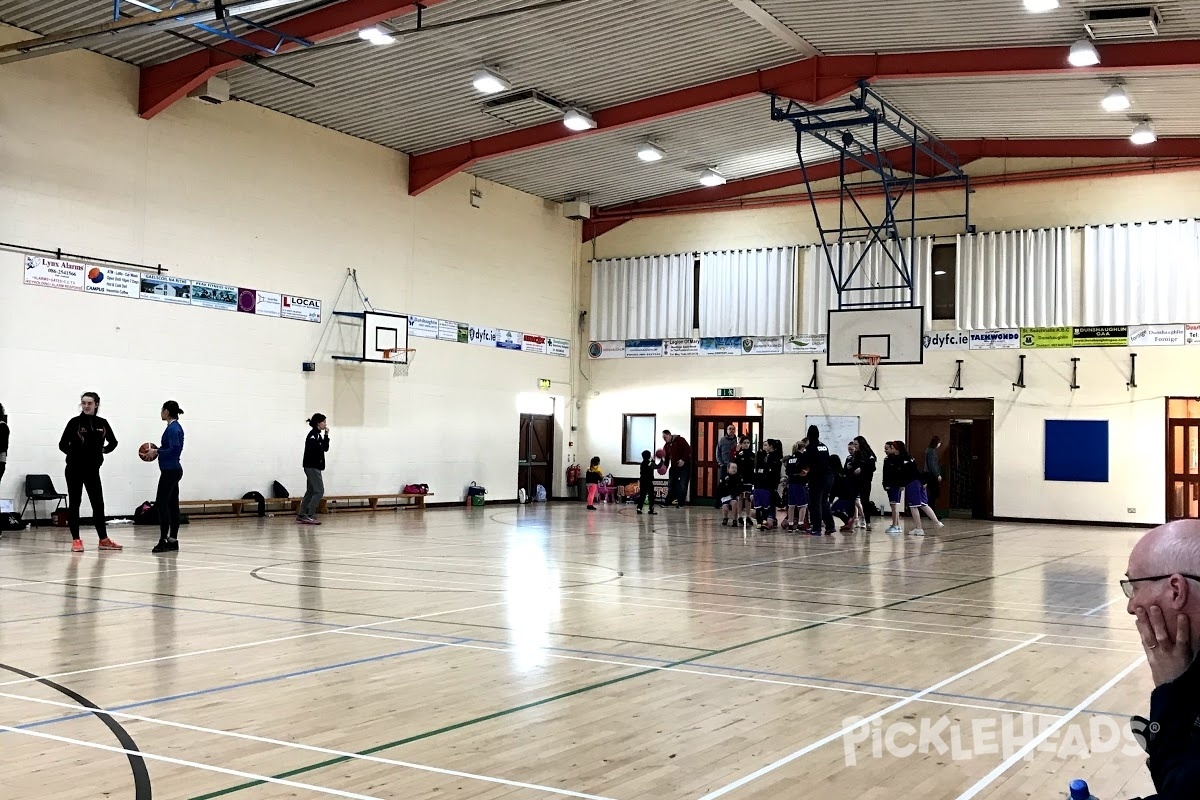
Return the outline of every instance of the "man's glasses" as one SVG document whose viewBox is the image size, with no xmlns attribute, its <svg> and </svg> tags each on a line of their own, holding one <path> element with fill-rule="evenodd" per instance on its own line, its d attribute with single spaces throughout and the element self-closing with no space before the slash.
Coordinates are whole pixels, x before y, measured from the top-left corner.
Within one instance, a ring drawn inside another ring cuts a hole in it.
<svg viewBox="0 0 1200 800">
<path fill-rule="evenodd" d="M 1172 577 L 1177 574 L 1183 577 L 1191 580 L 1200 581 L 1200 576 L 1197 576 L 1183 573 L 1171 573 L 1171 574 L 1133 579 L 1124 579 L 1119 581 L 1123 592 L 1126 598 L 1131 598 L 1134 590 L 1134 584 L 1145 582 L 1151 582 L 1164 580 Z"/>
</svg>

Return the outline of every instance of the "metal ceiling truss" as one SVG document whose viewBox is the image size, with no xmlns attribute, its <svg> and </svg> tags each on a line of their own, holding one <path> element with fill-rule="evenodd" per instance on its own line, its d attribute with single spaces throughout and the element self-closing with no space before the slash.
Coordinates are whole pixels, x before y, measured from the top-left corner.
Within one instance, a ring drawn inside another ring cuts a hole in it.
<svg viewBox="0 0 1200 800">
<path fill-rule="evenodd" d="M 790 122 L 797 132 L 797 153 L 825 258 L 837 291 L 839 308 L 915 305 L 915 248 L 918 223 L 940 220 L 962 220 L 965 231 L 970 231 L 970 181 L 954 151 L 874 91 L 862 80 L 857 90 L 846 98 L 846 104 L 811 109 L 791 100 L 784 104 L 773 95 L 771 119 Z M 804 149 L 806 135 L 838 153 L 837 225 L 826 224 L 822 217 Z M 917 212 L 917 196 L 923 186 L 961 187 L 962 213 L 922 215 Z M 898 284 L 881 286 L 853 286 L 855 276 L 877 249 L 894 269 Z M 869 188 L 882 193 L 882 213 L 872 213 L 860 200 L 860 191 Z M 864 240 L 869 244 L 851 265 L 842 256 L 847 244 Z M 865 172 L 874 175 L 878 183 L 852 183 L 847 177 Z M 898 137 L 904 143 L 902 147 L 893 146 Z M 896 291 L 903 293 L 903 299 L 893 299 Z"/>
</svg>

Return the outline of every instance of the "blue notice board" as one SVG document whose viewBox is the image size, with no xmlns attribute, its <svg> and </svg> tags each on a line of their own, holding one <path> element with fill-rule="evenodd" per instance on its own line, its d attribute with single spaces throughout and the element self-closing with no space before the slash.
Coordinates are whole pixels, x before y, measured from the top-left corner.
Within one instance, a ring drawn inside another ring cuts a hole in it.
<svg viewBox="0 0 1200 800">
<path fill-rule="evenodd" d="M 1109 482 L 1109 422 L 1105 420 L 1045 420 L 1045 481 Z"/>
</svg>

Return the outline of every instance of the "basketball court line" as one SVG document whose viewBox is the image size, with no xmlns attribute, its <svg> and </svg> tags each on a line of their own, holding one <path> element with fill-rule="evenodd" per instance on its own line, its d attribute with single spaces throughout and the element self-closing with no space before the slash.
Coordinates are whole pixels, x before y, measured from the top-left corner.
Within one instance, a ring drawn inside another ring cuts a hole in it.
<svg viewBox="0 0 1200 800">
<path fill-rule="evenodd" d="M 350 759 L 377 763 L 518 788 L 530 789 L 551 794 L 588 800 L 611 800 L 601 796 L 502 778 L 368 755 L 364 755 L 307 744 L 279 740 L 238 732 L 217 729 L 109 710 L 102 708 L 93 712 L 107 714 L 113 717 L 149 723 L 204 734 L 238 739 L 272 746 L 318 753 L 325 755 L 344 756 Z M 0 697 L 13 700 L 18 700 L 70 709 L 79 708 L 68 703 L 0 692 Z M 9 729 L 18 733 L 26 730 Z"/>
<path fill-rule="evenodd" d="M 54 679 L 111 670 L 181 659 L 196 656 L 245 649 L 262 645 L 313 637 L 332 633 L 339 629 L 326 629 L 324 630 L 214 648 L 108 665 L 39 676 L 40 679 Z M 502 603 L 493 603 L 461 609 L 456 609 L 415 616 L 386 620 L 346 627 L 339 630 L 349 630 L 373 627 L 385 624 L 416 620 L 439 615 L 458 613 L 502 605 Z M 24 678 L 0 683 L 0 687 L 30 682 L 37 679 Z"/>
<path fill-rule="evenodd" d="M 705 794 L 698 800 L 714 800 L 738 789 L 824 746 L 845 736 L 855 730 L 923 698 L 923 697 L 994 663 L 1013 653 L 1039 641 L 1043 636 L 1038 635 L 937 683 L 913 695 L 876 712 L 857 723 L 839 730 L 728 784 Z"/>
<path fill-rule="evenodd" d="M 64 584 L 76 579 L 74 578 L 65 578 L 63 579 L 52 579 L 29 581 L 23 581 L 7 584 L 0 584 L 0 589 L 16 588 L 26 586 L 52 584 Z M 131 573 L 120 573 L 113 575 L 106 575 L 102 577 L 112 579 L 148 575 L 154 575 L 161 574 L 162 569 Z M 186 571 L 210 570 L 214 567 L 197 565 L 180 567 L 170 566 L 167 571 L 177 572 Z"/>
<path fill-rule="evenodd" d="M 1094 615 L 1098 612 L 1118 603 L 1122 602 L 1127 598 L 1119 597 L 1108 602 L 1095 607 L 1085 612 L 1084 616 L 1090 616 Z"/>
<path fill-rule="evenodd" d="M 993 783 L 994 781 L 1059 730 L 1114 687 L 1118 683 L 1146 661 L 1144 654 L 1120 672 L 1047 729 L 1036 736 L 967 790 L 958 796 L 957 800 L 970 800 Z"/>
</svg>

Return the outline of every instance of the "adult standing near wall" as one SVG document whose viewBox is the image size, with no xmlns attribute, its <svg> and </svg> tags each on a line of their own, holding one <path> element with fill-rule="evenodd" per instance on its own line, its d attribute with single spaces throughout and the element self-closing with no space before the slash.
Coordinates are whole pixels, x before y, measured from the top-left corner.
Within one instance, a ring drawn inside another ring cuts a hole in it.
<svg viewBox="0 0 1200 800">
<path fill-rule="evenodd" d="M 178 535 L 180 526 L 179 487 L 183 474 L 181 459 L 184 443 L 184 431 L 178 420 L 184 412 L 176 401 L 168 400 L 162 406 L 160 418 L 168 423 L 163 432 L 160 445 L 154 449 L 160 468 L 160 475 L 155 504 L 160 526 L 160 540 L 151 550 L 155 554 L 179 550 Z"/>
<path fill-rule="evenodd" d="M 731 423 L 725 427 L 724 435 L 718 442 L 715 449 L 715 458 L 718 468 L 718 481 L 726 476 L 728 466 L 735 458 L 738 447 L 738 439 L 735 425 Z"/>
<path fill-rule="evenodd" d="M 1160 799 L 1195 797 L 1200 780 L 1200 659 L 1195 658 L 1200 650 L 1200 521 L 1181 520 L 1150 530 L 1131 551 L 1125 580 L 1121 581 L 1122 590 L 1129 599 L 1126 612 L 1136 617 L 1136 625 L 1156 689 L 1151 693 L 1149 719 L 1133 718 L 1133 730 L 1148 751 L 1147 765 Z"/>
<path fill-rule="evenodd" d="M 665 504 L 681 507 L 687 502 L 692 454 L 691 446 L 683 437 L 672 433 L 668 430 L 663 430 L 662 435 L 664 443 L 664 454 L 670 464 L 669 471 L 669 490 L 667 499 Z"/>
<path fill-rule="evenodd" d="M 310 430 L 305 440 L 302 466 L 307 480 L 306 492 L 300 506 L 297 519 L 298 524 L 321 525 L 315 516 L 324 494 L 323 473 L 326 465 L 325 457 L 330 445 L 326 415 L 316 412 L 308 421 Z"/>
<path fill-rule="evenodd" d="M 830 536 L 835 528 L 830 503 L 830 494 L 832 490 L 834 479 L 829 448 L 820 440 L 818 427 L 812 424 L 807 431 L 807 445 L 802 455 L 802 463 L 808 470 L 809 492 L 809 519 L 814 537 L 822 535 L 822 526 Z"/>
<path fill-rule="evenodd" d="M 938 452 L 941 445 L 940 436 L 934 434 L 925 452 L 924 465 L 924 474 L 929 508 L 936 514 L 934 507 L 940 494 L 940 487 L 942 480 Z"/>
<path fill-rule="evenodd" d="M 10 435 L 10 431 L 7 422 L 7 416 L 3 404 L 0 404 L 0 481 L 1 483 L 6 470 L 7 456 L 9 447 Z"/>
<path fill-rule="evenodd" d="M 59 443 L 59 449 L 66 457 L 65 477 L 67 486 L 69 525 L 72 537 L 72 552 L 84 552 L 79 532 L 82 492 L 86 489 L 101 550 L 122 550 L 122 546 L 107 536 L 103 489 L 100 477 L 100 470 L 105 456 L 117 448 L 118 442 L 107 420 L 99 416 L 100 398 L 96 392 L 85 392 L 80 399 L 80 414 L 67 422 Z"/>
</svg>

